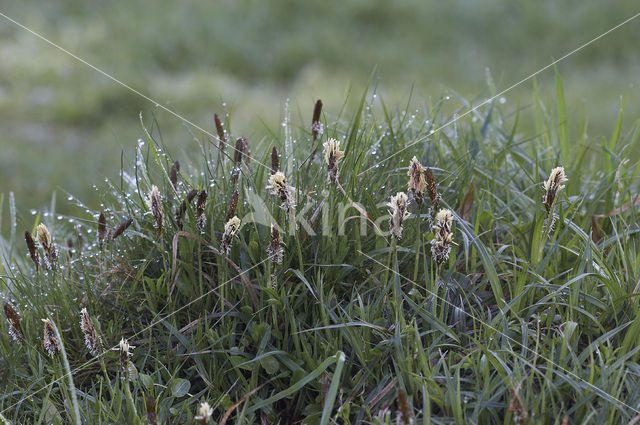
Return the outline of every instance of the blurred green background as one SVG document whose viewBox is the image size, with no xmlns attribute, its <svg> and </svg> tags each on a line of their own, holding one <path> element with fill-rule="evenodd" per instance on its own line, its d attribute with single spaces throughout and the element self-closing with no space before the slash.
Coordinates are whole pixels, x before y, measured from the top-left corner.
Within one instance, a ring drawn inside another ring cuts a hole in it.
<svg viewBox="0 0 640 425">
<path fill-rule="evenodd" d="M 17 1 L 1 0 L 0 11 L 212 132 L 214 113 L 233 107 L 233 129 L 256 140 L 264 137 L 265 126 L 277 130 L 286 97 L 291 99 L 291 111 L 309 121 L 314 99 L 322 98 L 328 113 L 337 115 L 351 87 L 357 98 L 376 65 L 375 84 L 388 105 L 406 101 L 412 87 L 417 108 L 453 91 L 476 102 L 491 93 L 486 82 L 487 68 L 500 91 L 640 11 L 638 0 L 523 1 L 501 0 L 396 1 L 346 0 L 237 0 L 207 1 L 203 0 Z M 13 191 L 21 212 L 47 204 L 53 190 L 58 190 L 59 209 L 66 210 L 64 189 L 95 207 L 98 201 L 92 185 L 118 175 L 122 151 L 128 164 L 141 131 L 138 115 L 141 111 L 147 121 L 156 113 L 166 143 L 179 159 L 198 149 L 182 122 L 1 17 L 0 21 L 0 194 Z M 577 126 L 588 118 L 590 139 L 597 143 L 611 133 L 622 96 L 627 98 L 627 123 L 637 119 L 640 109 L 639 18 L 567 59 L 558 66 L 564 81 L 569 111 Z M 532 85 L 530 81 L 505 94 L 505 108 L 527 107 L 532 101 Z M 544 98 L 553 100 L 554 76 L 552 68 L 537 77 Z"/>
</svg>

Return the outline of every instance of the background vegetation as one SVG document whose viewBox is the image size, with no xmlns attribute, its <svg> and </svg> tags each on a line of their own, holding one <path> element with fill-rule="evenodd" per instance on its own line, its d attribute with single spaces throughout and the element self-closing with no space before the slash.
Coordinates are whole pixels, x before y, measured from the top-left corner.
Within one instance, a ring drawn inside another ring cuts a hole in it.
<svg viewBox="0 0 640 425">
<path fill-rule="evenodd" d="M 34 0 L 3 3 L 1 11 L 207 129 L 213 130 L 212 113 L 234 109 L 236 130 L 256 143 L 281 120 L 284 100 L 291 97 L 293 111 L 308 109 L 318 96 L 337 111 L 351 86 L 359 94 L 370 72 L 377 66 L 376 82 L 390 105 L 405 102 L 413 86 L 414 104 L 419 108 L 455 91 L 474 102 L 493 92 L 486 84 L 486 69 L 490 69 L 496 89 L 503 89 L 638 12 L 635 0 L 604 2 L 595 0 L 558 2 L 553 0 L 530 2 L 452 0 L 444 2 L 414 0 L 386 1 L 227 1 L 115 0 L 110 2 L 73 0 L 44 3 Z M 72 192 L 94 206 L 97 198 L 90 184 L 117 176 L 122 152 L 126 163 L 131 159 L 136 140 L 142 136 L 138 123 L 138 112 L 149 118 L 154 114 L 160 116 L 166 143 L 177 153 L 197 153 L 197 148 L 181 122 L 2 18 L 0 29 L 0 194 L 14 191 L 19 210 L 25 212 L 49 202 L 52 190 Z M 561 63 L 560 67 L 575 126 L 588 116 L 591 139 L 595 143 L 608 134 L 619 108 L 620 96 L 629 96 L 628 114 L 636 117 L 640 66 L 636 50 L 640 26 L 634 22 Z M 519 106 L 531 110 L 531 83 L 527 83 L 505 95 L 506 106 L 514 112 Z M 551 70 L 538 77 L 542 98 L 552 99 L 554 88 Z M 453 98 L 450 111 L 463 104 Z M 68 211 L 63 201 L 58 208 Z M 532 115 L 522 114 L 523 122 Z"/>
</svg>

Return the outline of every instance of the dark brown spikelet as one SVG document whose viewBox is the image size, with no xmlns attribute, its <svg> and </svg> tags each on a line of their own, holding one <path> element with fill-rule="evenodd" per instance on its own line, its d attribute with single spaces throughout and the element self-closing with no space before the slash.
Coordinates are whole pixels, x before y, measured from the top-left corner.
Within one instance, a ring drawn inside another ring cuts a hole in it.
<svg viewBox="0 0 640 425">
<path fill-rule="evenodd" d="M 72 238 L 69 237 L 67 240 L 67 244 L 68 252 L 69 257 L 72 257 L 74 246 Z"/>
<path fill-rule="evenodd" d="M 221 151 L 223 151 L 225 147 L 226 143 L 226 138 L 222 123 L 218 115 L 214 113 L 214 119 L 219 142 L 219 147 Z"/>
<path fill-rule="evenodd" d="M 198 191 L 197 189 L 193 189 L 187 194 L 186 198 L 188 203 L 191 203 L 198 193 Z"/>
<path fill-rule="evenodd" d="M 202 190 L 199 194 L 196 204 L 196 225 L 201 232 L 204 228 L 205 221 L 206 219 L 204 214 L 206 201 L 208 196 L 206 191 Z"/>
<path fill-rule="evenodd" d="M 323 134 L 323 126 L 320 121 L 323 103 L 319 98 L 315 104 L 314 108 L 313 113 L 311 128 L 313 138 L 314 142 L 319 136 Z"/>
<path fill-rule="evenodd" d="M 239 196 L 237 189 L 234 189 L 234 190 L 232 194 L 228 209 L 227 214 L 225 218 L 225 223 L 229 221 L 235 214 Z"/>
<path fill-rule="evenodd" d="M 177 173 L 178 173 L 180 169 L 180 165 L 179 161 L 175 161 L 170 170 L 170 180 L 174 188 L 177 189 L 178 179 Z"/>
<path fill-rule="evenodd" d="M 234 154 L 234 163 L 238 168 L 241 164 L 244 151 L 244 138 L 241 137 L 236 140 Z"/>
<path fill-rule="evenodd" d="M 106 237 L 106 219 L 104 213 L 105 212 L 101 212 L 98 219 L 98 226 L 97 231 L 99 247 L 102 248 L 103 245 Z"/>
<path fill-rule="evenodd" d="M 198 193 L 197 189 L 192 189 L 187 195 L 185 200 L 183 200 L 180 207 L 176 211 L 176 220 L 177 226 L 181 231 L 183 227 L 182 222 L 187 209 L 187 203 L 191 203 Z"/>
<path fill-rule="evenodd" d="M 244 160 L 247 165 L 250 165 L 250 161 L 251 159 L 249 146 L 248 139 L 245 137 L 242 138 L 243 142 L 243 154 Z"/>
<path fill-rule="evenodd" d="M 157 425 L 156 406 L 155 398 L 152 396 L 148 396 L 146 399 L 146 414 L 147 422 L 151 425 Z"/>
<path fill-rule="evenodd" d="M 413 414 L 410 409 L 408 401 L 406 392 L 400 389 L 398 392 L 398 397 L 397 401 L 398 407 L 398 417 L 397 424 L 408 425 L 413 422 Z"/>
<path fill-rule="evenodd" d="M 270 173 L 273 175 L 274 174 L 278 171 L 279 165 L 279 161 L 278 152 L 275 146 L 272 148 L 271 157 L 271 169 Z"/>
<path fill-rule="evenodd" d="M 427 191 L 430 198 L 432 205 L 435 201 L 437 196 L 437 190 L 436 186 L 435 179 L 431 170 L 428 166 L 425 172 L 427 183 Z"/>
<path fill-rule="evenodd" d="M 25 232 L 25 238 L 26 242 L 29 252 L 30 256 L 36 267 L 36 270 L 38 270 L 39 260 L 39 254 L 37 249 L 36 248 L 34 240 L 30 232 L 26 231 Z"/>
<path fill-rule="evenodd" d="M 284 251 L 282 245 L 282 238 L 279 230 L 277 226 L 271 224 L 271 240 L 269 245 L 267 249 L 267 252 L 272 263 L 277 264 L 281 264 L 283 260 Z M 275 274 L 271 276 L 275 278 Z"/>
<path fill-rule="evenodd" d="M 113 234 L 112 239 L 115 239 L 123 233 L 133 222 L 132 218 L 128 218 L 121 222 L 121 223 L 116 229 Z"/>
<path fill-rule="evenodd" d="M 15 341 L 23 340 L 24 336 L 21 327 L 21 322 L 20 317 L 18 314 L 9 303 L 4 303 L 4 312 L 9 324 L 8 332 L 11 338 Z"/>
<path fill-rule="evenodd" d="M 428 166 L 425 171 L 427 187 L 427 192 L 429 196 L 431 202 L 431 206 L 429 210 L 429 217 L 431 226 L 435 221 L 436 215 L 439 208 L 439 205 L 441 198 L 440 194 L 438 194 L 435 179 L 431 170 Z"/>
</svg>

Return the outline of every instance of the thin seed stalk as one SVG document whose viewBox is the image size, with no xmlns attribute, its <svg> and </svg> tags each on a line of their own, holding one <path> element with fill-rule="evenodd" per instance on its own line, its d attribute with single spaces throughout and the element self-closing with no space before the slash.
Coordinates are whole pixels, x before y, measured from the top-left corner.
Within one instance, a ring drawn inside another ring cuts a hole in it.
<svg viewBox="0 0 640 425">
<path fill-rule="evenodd" d="M 60 352 L 60 356 L 65 370 L 65 374 L 68 379 L 68 388 L 71 396 L 72 412 L 73 421 L 74 421 L 76 425 L 81 425 L 79 406 L 77 398 L 76 391 L 70 366 L 68 360 L 63 340 L 55 323 L 51 321 L 54 330 L 59 343 Z"/>
<path fill-rule="evenodd" d="M 418 237 L 416 238 L 415 261 L 414 267 L 413 282 L 417 282 L 417 280 L 419 269 L 419 263 L 420 255 L 422 247 L 423 236 L 421 230 L 421 222 L 420 218 L 421 212 L 421 204 L 419 204 L 418 211 L 418 220 L 416 220 L 417 224 L 417 228 L 418 232 L 417 233 Z"/>
</svg>

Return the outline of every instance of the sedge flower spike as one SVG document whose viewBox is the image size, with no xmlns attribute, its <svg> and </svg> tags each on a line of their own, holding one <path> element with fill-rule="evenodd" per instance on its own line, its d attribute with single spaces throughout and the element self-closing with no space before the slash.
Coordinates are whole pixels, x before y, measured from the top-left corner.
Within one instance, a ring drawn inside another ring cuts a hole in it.
<svg viewBox="0 0 640 425">
<path fill-rule="evenodd" d="M 553 213 L 553 209 L 558 193 L 565 188 L 564 182 L 568 181 L 563 167 L 556 167 L 551 172 L 547 181 L 542 184 L 545 191 L 545 194 L 543 198 L 543 204 L 547 212 L 547 216 L 544 223 L 544 234 L 549 235 L 553 230 L 556 218 Z"/>
<path fill-rule="evenodd" d="M 432 244 L 431 249 L 432 255 L 438 265 L 439 265 L 448 260 L 451 249 L 451 244 L 453 240 L 452 233 L 453 213 L 448 209 L 441 209 L 437 214 L 433 230 L 435 237 L 430 244 Z"/>
<path fill-rule="evenodd" d="M 344 155 L 344 151 L 340 150 L 340 141 L 331 137 L 330 139 L 323 144 L 324 150 L 324 158 L 326 163 L 328 167 L 328 181 L 331 183 L 337 183 L 339 174 L 339 169 L 338 165 L 339 161 Z"/>
<path fill-rule="evenodd" d="M 136 347 L 129 345 L 128 340 L 123 337 L 119 343 L 119 352 L 120 354 L 119 359 L 122 372 L 126 374 L 131 369 L 129 364 L 133 349 Z"/>
<path fill-rule="evenodd" d="M 267 248 L 267 252 L 270 259 L 273 264 L 281 264 L 283 260 L 283 256 L 284 252 L 282 245 L 282 238 L 279 231 L 278 227 L 272 224 L 271 227 L 271 240 L 269 245 Z"/>
<path fill-rule="evenodd" d="M 427 186 L 425 176 L 424 174 L 425 170 L 421 164 L 415 155 L 411 160 L 409 168 L 407 175 L 409 176 L 408 187 L 408 191 L 412 198 L 416 200 L 420 205 L 424 198 Z"/>
<path fill-rule="evenodd" d="M 551 172 L 549 177 L 547 181 L 542 184 L 545 190 L 545 194 L 543 199 L 543 203 L 548 213 L 552 209 L 557 195 L 561 190 L 565 188 L 564 183 L 568 181 L 563 167 L 555 167 Z"/>
<path fill-rule="evenodd" d="M 197 416 L 194 417 L 195 420 L 199 421 L 201 425 L 209 424 L 209 420 L 213 414 L 213 410 L 207 402 L 204 402 L 199 405 L 198 412 Z"/>
<path fill-rule="evenodd" d="M 49 356 L 53 357 L 60 351 L 60 347 L 59 342 L 57 338 L 53 323 L 48 319 L 42 319 L 44 324 L 43 343 L 43 347 Z"/>
<path fill-rule="evenodd" d="M 85 338 L 85 344 L 90 353 L 94 356 L 97 356 L 103 352 L 103 346 L 101 337 L 98 335 L 94 325 L 86 309 L 87 308 L 83 308 L 80 313 L 81 318 L 80 325 L 81 330 Z"/>
<path fill-rule="evenodd" d="M 411 215 L 407 211 L 407 204 L 408 196 L 403 192 L 398 192 L 396 195 L 392 196 L 390 202 L 386 205 L 390 208 L 389 213 L 391 216 L 389 221 L 390 223 L 390 229 L 392 234 L 396 240 L 402 239 L 403 221 Z"/>
<path fill-rule="evenodd" d="M 295 203 L 291 192 L 291 188 L 288 183 L 285 175 L 280 171 L 278 171 L 269 177 L 268 184 L 266 188 L 272 190 L 272 194 L 279 197 L 282 203 L 282 207 L 285 211 L 289 212 L 293 212 L 295 209 Z"/>
<path fill-rule="evenodd" d="M 20 316 L 18 314 L 9 303 L 4 303 L 4 312 L 7 319 L 9 323 L 8 333 L 12 340 L 17 341 L 22 340 L 24 337 L 22 332 Z"/>
<path fill-rule="evenodd" d="M 228 220 L 225 224 L 224 229 L 220 251 L 228 255 L 230 252 L 233 239 L 237 233 L 240 227 L 241 221 L 238 217 L 234 215 L 233 217 Z"/>
<path fill-rule="evenodd" d="M 157 186 L 153 185 L 151 190 L 148 196 L 148 205 L 156 222 L 156 226 L 159 232 L 162 232 L 163 224 L 163 220 L 161 200 L 160 194 Z"/>
<path fill-rule="evenodd" d="M 42 223 L 37 226 L 36 231 L 36 237 L 40 245 L 43 249 L 45 253 L 45 257 L 50 268 L 53 268 L 53 266 L 57 257 L 57 252 L 55 246 L 52 242 L 52 238 L 48 228 Z"/>
</svg>

